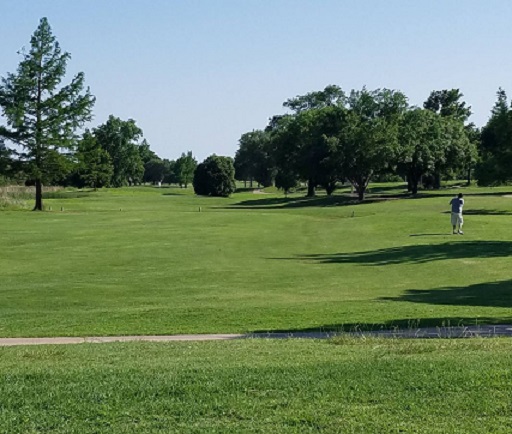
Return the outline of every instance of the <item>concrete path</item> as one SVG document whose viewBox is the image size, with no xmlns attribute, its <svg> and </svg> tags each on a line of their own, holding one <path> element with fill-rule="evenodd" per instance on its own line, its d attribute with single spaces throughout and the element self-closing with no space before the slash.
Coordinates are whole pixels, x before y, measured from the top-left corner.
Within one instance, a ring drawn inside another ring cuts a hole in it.
<svg viewBox="0 0 512 434">
<path fill-rule="evenodd" d="M 161 342 L 192 341 L 230 340 L 239 339 L 324 339 L 338 336 L 361 337 L 404 338 L 435 338 L 512 337 L 512 325 L 484 325 L 480 326 L 459 327 L 419 328 L 370 331 L 358 331 L 341 333 L 331 332 L 303 332 L 273 333 L 229 334 L 204 334 L 182 335 L 142 336 L 116 336 L 94 337 L 55 337 L 33 338 L 0 338 L 0 346 L 41 345 L 99 343 L 140 341 Z"/>
</svg>

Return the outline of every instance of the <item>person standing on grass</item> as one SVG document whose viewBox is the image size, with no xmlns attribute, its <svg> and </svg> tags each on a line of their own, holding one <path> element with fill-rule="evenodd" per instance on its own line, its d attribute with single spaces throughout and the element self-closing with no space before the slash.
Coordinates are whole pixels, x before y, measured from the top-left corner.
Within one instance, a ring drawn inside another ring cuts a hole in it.
<svg viewBox="0 0 512 434">
<path fill-rule="evenodd" d="M 451 208 L 451 221 L 453 228 L 453 234 L 463 234 L 462 228 L 463 224 L 463 218 L 462 214 L 464 203 L 463 194 L 459 193 L 456 197 L 452 198 L 450 202 Z"/>
</svg>

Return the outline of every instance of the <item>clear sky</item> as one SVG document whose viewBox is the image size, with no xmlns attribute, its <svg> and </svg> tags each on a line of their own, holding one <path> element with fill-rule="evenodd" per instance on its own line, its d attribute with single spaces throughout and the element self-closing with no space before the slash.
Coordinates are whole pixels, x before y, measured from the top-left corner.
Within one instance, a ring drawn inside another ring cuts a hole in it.
<svg viewBox="0 0 512 434">
<path fill-rule="evenodd" d="M 92 126 L 105 122 L 110 113 L 125 119 L 134 118 L 154 150 L 162 157 L 173 159 L 190 149 L 200 160 L 213 153 L 234 156 L 241 133 L 265 127 L 269 117 L 283 112 L 282 103 L 288 98 L 336 84 L 345 90 L 384 87 L 404 91 L 411 104 L 421 105 L 433 89 L 460 88 L 474 113 L 471 120 L 480 126 L 486 122 L 500 86 L 512 93 L 512 0 L 138 0 L 0 0 L 2 17 L 0 29 L 0 77 L 15 70 L 20 59 L 16 52 L 27 45 L 41 17 L 46 16 L 62 48 L 73 55 L 68 67 L 70 73 L 85 71 L 86 82 L 97 99 Z"/>
</svg>

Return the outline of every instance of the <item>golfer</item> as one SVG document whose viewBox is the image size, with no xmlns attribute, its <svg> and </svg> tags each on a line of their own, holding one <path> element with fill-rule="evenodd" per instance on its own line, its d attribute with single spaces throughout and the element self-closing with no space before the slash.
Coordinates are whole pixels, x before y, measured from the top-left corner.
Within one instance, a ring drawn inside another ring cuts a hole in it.
<svg viewBox="0 0 512 434">
<path fill-rule="evenodd" d="M 464 203 L 463 194 L 459 193 L 456 197 L 452 198 L 450 202 L 451 208 L 451 221 L 453 228 L 453 234 L 463 234 L 462 228 L 463 224 L 463 218 L 462 214 Z"/>
</svg>

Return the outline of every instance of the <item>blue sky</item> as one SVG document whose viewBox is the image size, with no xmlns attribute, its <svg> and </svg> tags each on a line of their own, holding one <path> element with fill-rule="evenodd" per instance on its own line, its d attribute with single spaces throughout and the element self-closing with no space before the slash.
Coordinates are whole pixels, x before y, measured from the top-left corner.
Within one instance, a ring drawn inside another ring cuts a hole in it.
<svg viewBox="0 0 512 434">
<path fill-rule="evenodd" d="M 28 43 L 41 17 L 46 16 L 63 49 L 73 55 L 68 67 L 70 73 L 85 71 L 86 82 L 97 99 L 92 126 L 105 122 L 110 113 L 124 119 L 135 118 L 154 150 L 162 157 L 173 158 L 190 149 L 201 160 L 212 153 L 234 156 L 241 133 L 265 127 L 269 116 L 283 112 L 282 103 L 288 98 L 336 84 L 346 90 L 385 87 L 404 91 L 411 104 L 421 105 L 433 89 L 460 88 L 474 113 L 471 120 L 480 126 L 486 123 L 499 86 L 512 93 L 512 2 L 507 0 L 224 0 L 18 0 L 3 2 L 0 32 L 0 77 L 15 70 L 20 59 L 15 52 Z"/>
</svg>

